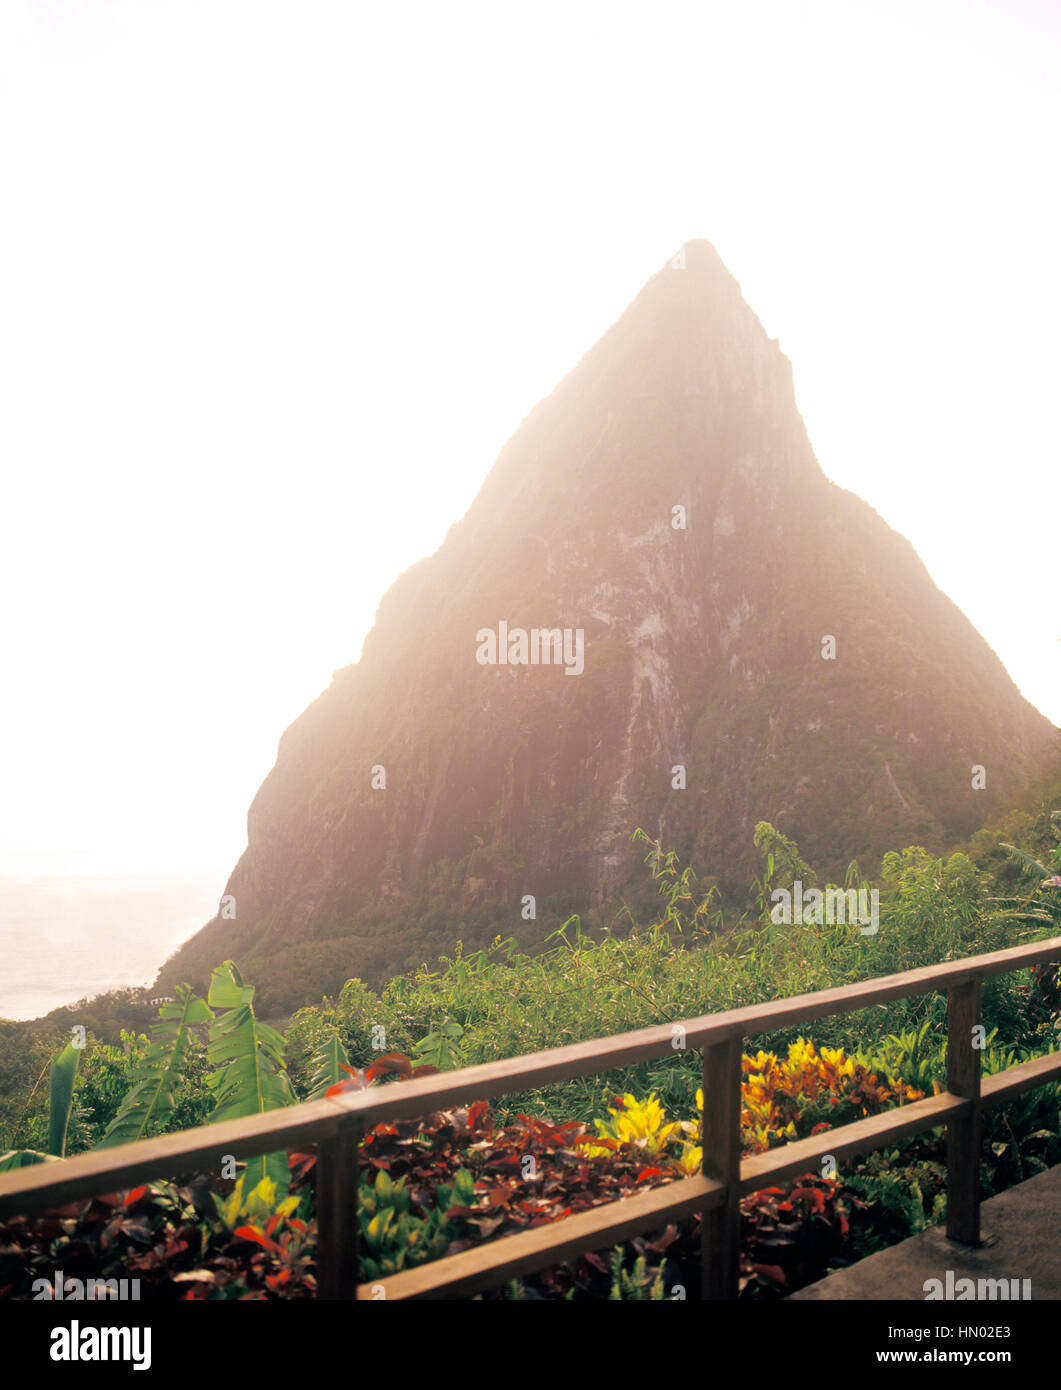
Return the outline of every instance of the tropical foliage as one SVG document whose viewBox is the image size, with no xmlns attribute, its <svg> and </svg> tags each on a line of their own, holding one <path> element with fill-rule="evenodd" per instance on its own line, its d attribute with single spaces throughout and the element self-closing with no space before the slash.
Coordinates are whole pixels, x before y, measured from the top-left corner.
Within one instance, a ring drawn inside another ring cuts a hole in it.
<svg viewBox="0 0 1061 1390">
<path fill-rule="evenodd" d="M 229 960 L 214 970 L 208 997 L 209 1006 L 226 1011 L 211 1022 L 206 1058 L 215 1069 L 206 1080 L 216 1099 L 209 1118 L 211 1122 L 238 1119 L 296 1103 L 296 1097 L 284 1068 L 284 1038 L 274 1029 L 256 1019 L 253 1008 L 254 987 L 245 985 L 236 966 Z M 253 1186 L 267 1177 L 281 1189 L 286 1189 L 289 1174 L 283 1152 L 255 1157 L 248 1161 L 247 1174 L 253 1176 Z"/>
<path fill-rule="evenodd" d="M 728 925 L 716 888 L 639 831 L 658 902 L 645 927 L 594 939 L 575 916 L 560 925 L 538 955 L 528 956 L 504 939 L 393 979 L 379 993 L 351 978 L 337 997 L 300 1011 L 281 1028 L 257 1015 L 254 991 L 231 960 L 214 970 L 206 1000 L 185 985 L 161 1005 L 149 1036 L 121 1028 L 115 1039 L 63 1044 L 50 1058 L 31 1037 L 18 1093 L 0 1108 L 7 1144 L 0 1167 L 13 1167 L 373 1085 L 895 972 L 1058 932 L 1061 921 L 1061 828 L 1056 817 L 1008 828 L 1004 877 L 986 868 L 1001 841 L 940 858 L 912 846 L 882 862 L 879 931 L 866 936 L 857 924 L 775 923 L 766 909 L 773 889 L 794 875 L 815 881 L 796 845 L 764 821 L 754 834 L 765 864 L 753 894 L 763 911 Z M 372 1282 L 487 1240 L 561 1219 L 632 1191 L 678 1180 L 701 1167 L 699 1058 L 677 1039 L 669 1057 L 426 1118 L 378 1126 L 362 1142 L 361 1278 Z M 179 1185 L 155 1183 L 0 1227 L 0 1294 L 25 1297 L 42 1268 L 68 1267 L 141 1278 L 157 1298 L 302 1298 L 315 1294 L 314 1151 L 270 1154 Z M 945 1002 L 931 993 L 859 1015 L 821 1020 L 812 1041 L 789 1028 L 750 1041 L 742 1063 L 741 1140 L 747 1154 L 815 1134 L 840 1124 L 939 1091 L 946 1075 Z M 744 1199 L 743 1296 L 773 1297 L 942 1218 L 945 1208 L 944 1156 L 938 1131 Z M 646 1299 L 696 1296 L 700 1227 L 695 1219 L 511 1283 L 488 1297 Z M 983 1066 L 988 1073 L 1056 1047 L 1061 987 L 1056 967 L 994 978 L 985 985 Z M 1061 1161 L 1060 1088 L 1051 1084 L 986 1112 L 982 1169 L 985 1194 Z M 864 886 L 857 864 L 849 866 L 846 886 Z"/>
<path fill-rule="evenodd" d="M 195 1027 L 212 1021 L 214 1016 L 208 1005 L 193 994 L 188 986 L 180 986 L 176 1001 L 162 1003 L 159 1010 L 159 1022 L 152 1027 L 152 1043 L 140 1056 L 132 1072 L 132 1086 L 100 1141 L 100 1147 L 132 1142 L 164 1130 L 173 1112 L 178 1086 L 190 1051 L 192 1031 Z"/>
</svg>

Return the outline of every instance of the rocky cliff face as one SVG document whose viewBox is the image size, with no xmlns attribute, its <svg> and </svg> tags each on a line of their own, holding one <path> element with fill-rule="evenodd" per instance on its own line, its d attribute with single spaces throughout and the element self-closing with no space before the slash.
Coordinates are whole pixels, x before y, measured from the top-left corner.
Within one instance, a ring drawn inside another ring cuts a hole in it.
<svg viewBox="0 0 1061 1390">
<path fill-rule="evenodd" d="M 317 948 L 337 974 L 378 975 L 424 957 L 426 946 L 468 937 L 468 917 L 520 930 L 523 895 L 581 912 L 612 898 L 641 863 L 630 833 L 639 824 L 731 889 L 745 885 L 759 861 L 750 841 L 757 820 L 774 821 L 821 871 L 838 873 L 853 856 L 875 872 L 882 851 L 914 842 L 939 847 L 970 832 L 1033 775 L 1052 740 L 1052 726 L 1021 697 L 994 653 L 928 575 L 911 546 L 860 499 L 827 481 L 817 464 L 794 398 L 791 368 L 709 243 L 687 245 L 684 270 L 667 264 L 506 445 L 468 513 L 434 555 L 405 572 L 385 595 L 363 652 L 282 736 L 276 764 L 249 809 L 247 849 L 228 882 L 237 920 L 216 919 L 163 970 L 163 981 L 200 975 L 227 953 L 293 963 Z M 499 661 L 520 654 L 519 629 L 542 655 L 541 631 L 568 633 L 561 663 Z M 973 789 L 973 765 L 985 768 L 986 788 Z"/>
</svg>

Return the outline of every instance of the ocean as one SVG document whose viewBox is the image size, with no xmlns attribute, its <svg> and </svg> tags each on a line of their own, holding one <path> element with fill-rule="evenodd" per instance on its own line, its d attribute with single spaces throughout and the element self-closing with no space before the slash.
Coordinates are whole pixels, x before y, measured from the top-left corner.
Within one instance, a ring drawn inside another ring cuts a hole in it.
<svg viewBox="0 0 1061 1390">
<path fill-rule="evenodd" d="M 0 1019 L 33 1019 L 57 1007 L 116 988 L 151 984 L 164 960 L 184 941 L 215 915 L 224 884 L 223 875 L 195 878 L 167 879 L 155 877 L 0 877 Z"/>
</svg>

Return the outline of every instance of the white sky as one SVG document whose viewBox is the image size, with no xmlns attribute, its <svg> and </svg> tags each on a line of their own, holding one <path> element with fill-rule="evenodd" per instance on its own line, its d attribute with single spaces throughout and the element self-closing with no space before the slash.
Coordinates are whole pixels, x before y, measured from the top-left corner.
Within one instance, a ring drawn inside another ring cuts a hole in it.
<svg viewBox="0 0 1061 1390">
<path fill-rule="evenodd" d="M 0 7 L 0 652 L 0 872 L 217 873 L 221 882 L 245 845 L 245 814 L 286 726 L 359 651 L 381 595 L 400 571 L 435 549 L 470 502 L 504 441 L 685 239 L 711 239 L 794 366 L 798 400 L 823 469 L 911 539 L 934 577 L 978 626 L 1030 700 L 1061 722 L 1057 547 L 1061 5 L 1050 3 L 579 4 L 375 5 L 297 0 L 4 0 Z"/>
</svg>

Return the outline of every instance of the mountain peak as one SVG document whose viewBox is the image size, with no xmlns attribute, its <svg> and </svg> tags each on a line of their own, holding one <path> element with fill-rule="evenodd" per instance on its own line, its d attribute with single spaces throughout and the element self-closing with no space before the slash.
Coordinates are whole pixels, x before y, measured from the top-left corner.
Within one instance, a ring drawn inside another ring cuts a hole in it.
<svg viewBox="0 0 1061 1390">
<path fill-rule="evenodd" d="M 575 911 L 591 925 L 608 926 L 641 865 L 630 835 L 640 825 L 730 894 L 740 894 L 759 866 L 751 834 L 766 819 L 795 839 L 824 877 L 912 842 L 940 849 L 977 828 L 1032 776 L 1053 738 L 1050 724 L 1022 698 L 992 650 L 930 578 L 914 551 L 864 502 L 827 481 L 819 468 L 793 397 L 791 370 L 710 243 L 695 239 L 664 264 L 615 323 L 512 435 L 464 519 L 434 554 L 405 572 L 385 595 L 359 664 L 344 670 L 289 730 L 248 815 L 248 848 L 228 881 L 239 921 L 215 919 L 166 966 L 159 983 L 206 975 L 223 955 L 256 962 L 256 978 L 302 980 L 306 998 L 356 975 L 373 981 L 450 949 L 455 938 L 480 945 L 500 930 L 533 945 Z M 987 791 L 971 784 L 972 765 L 988 767 Z M 532 922 L 520 913 L 529 894 L 537 906 Z"/>
</svg>

